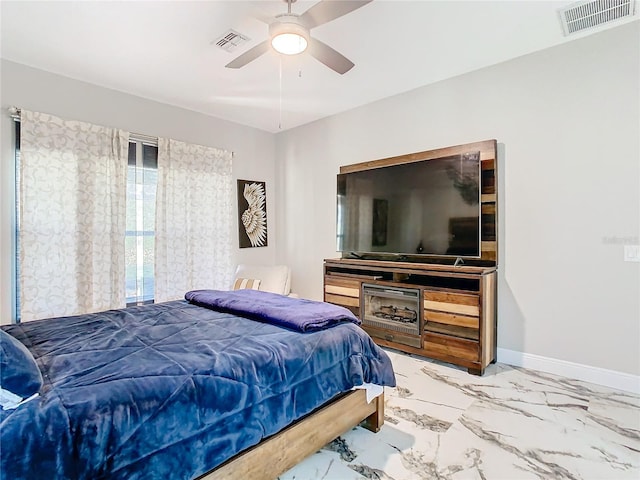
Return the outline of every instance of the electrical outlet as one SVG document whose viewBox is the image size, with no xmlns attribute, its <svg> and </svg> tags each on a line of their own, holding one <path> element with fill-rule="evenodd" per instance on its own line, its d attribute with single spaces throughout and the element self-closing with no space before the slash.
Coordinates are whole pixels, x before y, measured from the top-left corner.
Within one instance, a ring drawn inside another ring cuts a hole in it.
<svg viewBox="0 0 640 480">
<path fill-rule="evenodd" d="M 640 245 L 624 245 L 624 262 L 640 262 Z"/>
</svg>

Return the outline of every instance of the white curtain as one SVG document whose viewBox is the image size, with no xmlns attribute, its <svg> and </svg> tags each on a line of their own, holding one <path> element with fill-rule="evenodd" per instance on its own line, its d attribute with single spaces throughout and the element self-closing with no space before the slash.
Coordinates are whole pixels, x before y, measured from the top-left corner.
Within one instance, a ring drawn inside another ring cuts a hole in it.
<svg viewBox="0 0 640 480">
<path fill-rule="evenodd" d="M 77 121 L 68 121 L 46 114 L 22 110 L 20 130 L 20 198 L 19 202 L 20 316 L 22 321 L 100 311 L 125 306 L 124 236 L 125 232 L 125 203 L 128 132 Z"/>
<path fill-rule="evenodd" d="M 155 301 L 160 302 L 183 298 L 186 292 L 193 289 L 228 289 L 233 271 L 231 230 L 232 220 L 232 171 L 231 152 L 219 149 L 158 138 L 158 179 L 156 213 L 156 244 Z"/>
</svg>

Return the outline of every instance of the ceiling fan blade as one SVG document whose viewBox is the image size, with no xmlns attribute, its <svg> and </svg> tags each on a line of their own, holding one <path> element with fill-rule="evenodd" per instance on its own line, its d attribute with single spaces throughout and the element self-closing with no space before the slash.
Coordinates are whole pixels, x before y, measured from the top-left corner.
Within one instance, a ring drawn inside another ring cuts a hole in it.
<svg viewBox="0 0 640 480">
<path fill-rule="evenodd" d="M 313 6 L 298 18 L 306 27 L 310 29 L 331 21 L 349 13 L 371 2 L 372 0 L 353 1 L 351 0 L 323 0 Z"/>
<path fill-rule="evenodd" d="M 265 40 L 247 51 L 236 58 L 225 66 L 227 68 L 232 68 L 236 69 L 244 66 L 257 58 L 265 53 L 269 50 L 269 40 Z"/>
<path fill-rule="evenodd" d="M 350 70 L 354 65 L 354 63 L 332 48 L 319 40 L 311 38 L 309 42 L 308 50 L 311 55 L 319 61 L 328 67 L 340 74 L 343 74 Z"/>
</svg>

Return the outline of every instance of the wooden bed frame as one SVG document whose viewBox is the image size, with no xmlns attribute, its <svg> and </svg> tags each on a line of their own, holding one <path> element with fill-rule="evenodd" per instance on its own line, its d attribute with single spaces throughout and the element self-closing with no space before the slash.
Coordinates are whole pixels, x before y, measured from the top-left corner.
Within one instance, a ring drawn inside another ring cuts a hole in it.
<svg viewBox="0 0 640 480">
<path fill-rule="evenodd" d="M 384 394 L 377 397 L 370 403 L 366 403 L 366 390 L 358 389 L 341 396 L 326 404 L 272 436 L 265 439 L 257 445 L 248 449 L 233 457 L 215 469 L 199 478 L 199 480 L 273 480 L 342 434 L 361 423 L 366 428 L 377 433 L 384 422 Z"/>
</svg>

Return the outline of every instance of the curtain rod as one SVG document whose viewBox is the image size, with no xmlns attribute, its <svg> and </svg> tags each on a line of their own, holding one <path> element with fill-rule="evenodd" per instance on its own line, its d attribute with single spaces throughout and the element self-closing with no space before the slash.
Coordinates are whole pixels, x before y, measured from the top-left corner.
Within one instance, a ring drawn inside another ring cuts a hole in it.
<svg viewBox="0 0 640 480">
<path fill-rule="evenodd" d="M 158 146 L 158 137 L 151 136 L 147 135 L 134 133 L 130 133 L 129 136 L 130 140 L 139 141 L 143 143 L 151 144 L 153 146 Z M 15 106 L 11 106 L 7 108 L 11 118 L 15 121 L 20 122 L 20 117 L 21 109 Z M 232 159 L 235 155 L 235 152 L 231 151 L 231 155 Z"/>
</svg>

